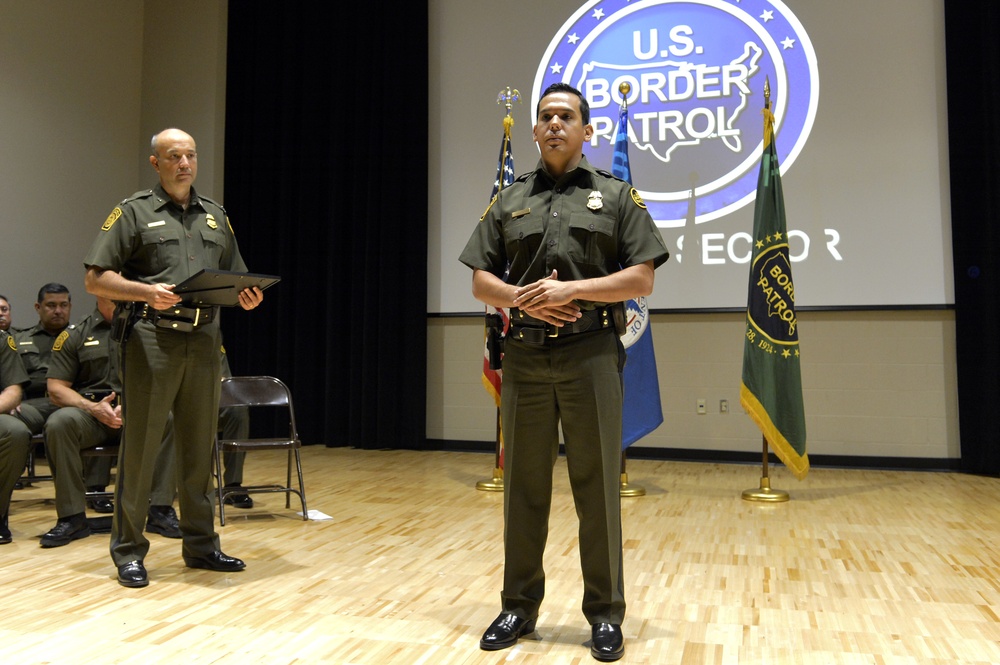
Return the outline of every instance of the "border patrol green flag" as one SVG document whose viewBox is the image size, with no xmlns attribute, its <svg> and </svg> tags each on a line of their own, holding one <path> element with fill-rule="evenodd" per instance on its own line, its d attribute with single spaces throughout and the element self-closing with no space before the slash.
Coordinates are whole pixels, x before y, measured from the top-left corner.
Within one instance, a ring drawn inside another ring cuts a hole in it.
<svg viewBox="0 0 1000 665">
<path fill-rule="evenodd" d="M 754 216 L 753 252 L 750 272 L 740 401 L 742 406 L 759 427 L 770 448 L 799 480 L 808 473 L 809 463 L 806 451 L 806 433 L 800 369 L 800 356 L 794 287 L 787 238 L 785 214 L 778 159 L 774 141 L 774 118 L 769 109 L 764 108 L 764 147 L 757 187 Z"/>
</svg>

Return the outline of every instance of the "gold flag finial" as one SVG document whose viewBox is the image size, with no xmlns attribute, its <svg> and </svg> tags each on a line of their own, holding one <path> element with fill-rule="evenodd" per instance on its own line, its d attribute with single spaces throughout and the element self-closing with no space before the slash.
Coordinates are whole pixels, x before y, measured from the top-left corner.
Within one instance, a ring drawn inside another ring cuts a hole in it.
<svg viewBox="0 0 1000 665">
<path fill-rule="evenodd" d="M 521 95 L 517 89 L 511 89 L 508 85 L 505 89 L 500 91 L 496 102 L 505 106 L 508 116 L 511 112 L 513 102 L 521 102 Z"/>
<path fill-rule="evenodd" d="M 631 85 L 628 81 L 623 81 L 619 84 L 618 88 L 622 98 L 621 108 L 627 109 L 628 105 L 628 96 L 631 90 Z"/>
<path fill-rule="evenodd" d="M 514 121 L 512 114 L 512 106 L 514 101 L 521 102 L 521 95 L 517 89 L 511 89 L 508 85 L 506 89 L 502 89 L 498 94 L 497 103 L 505 105 L 506 111 L 504 121 L 505 134 L 509 137 Z"/>
<path fill-rule="evenodd" d="M 770 110 L 770 97 L 771 93 L 769 81 L 769 77 L 766 75 L 764 87 L 764 92 L 765 108 Z"/>
</svg>

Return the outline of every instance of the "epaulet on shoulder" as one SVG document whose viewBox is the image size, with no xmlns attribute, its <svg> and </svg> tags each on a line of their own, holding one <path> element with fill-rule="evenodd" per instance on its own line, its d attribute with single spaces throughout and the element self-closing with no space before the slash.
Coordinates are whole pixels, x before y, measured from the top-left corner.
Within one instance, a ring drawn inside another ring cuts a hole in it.
<svg viewBox="0 0 1000 665">
<path fill-rule="evenodd" d="M 208 197 L 198 194 L 199 198 L 203 201 L 210 203 L 215 206 L 222 210 L 224 214 L 228 215 L 223 205 L 220 203 Z"/>
<path fill-rule="evenodd" d="M 130 196 L 122 200 L 122 202 L 118 205 L 123 205 L 129 202 L 140 199 L 150 197 L 154 194 L 152 189 L 148 189 L 137 192 Z"/>
<path fill-rule="evenodd" d="M 617 180 L 625 181 L 616 176 L 612 173 L 603 169 L 595 168 L 595 171 L 599 174 L 605 177 L 611 178 Z"/>
<path fill-rule="evenodd" d="M 527 172 L 518 176 L 515 180 L 515 182 L 523 182 L 527 180 L 528 178 L 533 172 Z"/>
</svg>

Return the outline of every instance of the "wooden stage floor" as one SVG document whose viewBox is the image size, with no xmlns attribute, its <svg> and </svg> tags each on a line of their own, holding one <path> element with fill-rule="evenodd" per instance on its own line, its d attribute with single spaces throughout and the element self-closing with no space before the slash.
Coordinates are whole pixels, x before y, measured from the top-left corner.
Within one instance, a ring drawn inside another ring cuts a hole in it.
<svg viewBox="0 0 1000 665">
<path fill-rule="evenodd" d="M 129 590 L 116 584 L 106 535 L 94 535 L 61 548 L 40 549 L 37 538 L 56 522 L 51 482 L 15 491 L 10 521 L 15 543 L 0 546 L 0 657 L 4 663 L 85 665 L 167 663 L 284 665 L 322 663 L 386 665 L 520 663 L 571 664 L 594 663 L 586 646 L 590 633 L 579 608 L 582 595 L 574 512 L 563 459 L 559 459 L 546 564 L 548 588 L 536 635 L 503 652 L 480 652 L 477 639 L 498 612 L 502 565 L 502 495 L 475 490 L 476 481 L 490 478 L 493 457 L 485 454 L 304 448 L 308 505 L 333 520 L 303 522 L 279 495 L 255 495 L 255 509 L 227 511 L 227 526 L 219 527 L 224 551 L 247 561 L 247 571 L 231 575 L 184 568 L 179 543 L 153 534 L 147 564 L 151 585 Z M 760 504 L 743 501 L 741 491 L 759 485 L 760 466 L 631 460 L 629 483 L 646 487 L 647 496 L 623 499 L 627 607 L 625 663 L 911 664 L 1000 663 L 1000 480 L 952 473 L 814 469 L 799 483 L 783 467 L 772 467 L 771 484 L 792 494 L 787 504 Z M 284 474 L 282 457 L 260 452 L 247 458 L 246 480 L 265 481 Z"/>
</svg>

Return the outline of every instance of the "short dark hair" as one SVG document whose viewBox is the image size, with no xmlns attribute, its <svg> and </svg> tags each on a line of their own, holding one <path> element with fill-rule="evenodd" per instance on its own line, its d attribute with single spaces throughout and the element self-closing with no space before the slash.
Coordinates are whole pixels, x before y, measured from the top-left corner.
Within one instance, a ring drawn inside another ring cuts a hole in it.
<svg viewBox="0 0 1000 665">
<path fill-rule="evenodd" d="M 68 300 L 71 300 L 69 289 L 64 285 L 57 283 L 48 283 L 41 287 L 37 296 L 37 303 L 42 303 L 46 294 L 60 294 L 64 293 L 68 295 Z"/>
<path fill-rule="evenodd" d="M 571 85 L 563 82 L 557 82 L 548 86 L 542 93 L 536 106 L 536 121 L 540 110 L 541 101 L 550 94 L 562 92 L 568 93 L 576 95 L 579 99 L 580 110 L 583 124 L 589 124 L 590 120 L 590 110 L 589 103 L 580 91 Z"/>
</svg>

